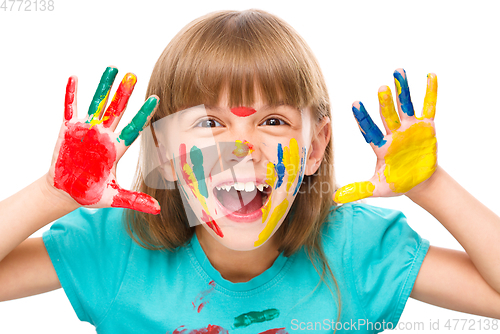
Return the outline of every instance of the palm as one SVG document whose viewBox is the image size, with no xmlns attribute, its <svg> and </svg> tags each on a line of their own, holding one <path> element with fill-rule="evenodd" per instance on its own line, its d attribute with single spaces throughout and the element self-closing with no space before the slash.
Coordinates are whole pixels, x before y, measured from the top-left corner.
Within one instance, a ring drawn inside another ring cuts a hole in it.
<svg viewBox="0 0 500 334">
<path fill-rule="evenodd" d="M 104 111 L 110 89 L 117 72 L 116 68 L 108 68 L 102 77 L 85 121 L 76 119 L 76 77 L 71 77 L 68 82 L 65 107 L 65 120 L 62 125 L 49 174 L 50 180 L 54 187 L 63 191 L 81 205 L 89 207 L 124 207 L 151 213 L 159 213 L 159 207 L 157 201 L 145 194 L 123 190 L 116 182 L 116 164 L 143 128 L 149 116 L 153 113 L 157 100 L 153 97 L 148 99 L 129 125 L 125 127 L 119 135 L 113 133 L 117 125 L 135 85 L 136 79 L 133 74 L 127 74 L 122 81 L 109 107 Z"/>
<path fill-rule="evenodd" d="M 429 75 L 427 91 L 424 103 L 423 118 L 415 118 L 407 84 L 405 72 L 395 72 L 398 95 L 398 105 L 399 117 L 395 110 L 389 87 L 382 87 L 379 91 L 380 110 L 387 134 L 384 136 L 373 122 L 361 103 L 353 103 L 353 111 L 364 137 L 371 145 L 377 157 L 376 167 L 374 176 L 368 181 L 354 183 L 343 187 L 335 193 L 335 202 L 343 203 L 371 196 L 384 197 L 401 195 L 425 181 L 432 175 L 437 166 L 437 144 L 435 133 L 434 121 L 437 87 L 437 80 L 434 74 Z"/>
</svg>

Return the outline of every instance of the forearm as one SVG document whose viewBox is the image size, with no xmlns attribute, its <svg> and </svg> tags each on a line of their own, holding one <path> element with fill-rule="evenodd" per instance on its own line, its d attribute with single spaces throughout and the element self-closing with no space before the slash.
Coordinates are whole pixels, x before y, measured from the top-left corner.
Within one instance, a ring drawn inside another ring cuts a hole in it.
<svg viewBox="0 0 500 334">
<path fill-rule="evenodd" d="M 433 176 L 419 187 L 413 189 L 406 194 L 409 198 L 430 213 L 451 233 L 464 248 L 477 269 L 490 286 L 500 293 L 500 242 L 500 217 L 481 203 L 469 193 L 439 166 Z"/>
<path fill-rule="evenodd" d="M 32 234 L 44 226 L 74 210 L 78 207 L 77 203 L 58 195 L 56 191 L 51 191 L 46 180 L 45 175 L 25 188 L 15 194 L 0 202 L 0 261 L 6 257 L 11 251 Z"/>
</svg>

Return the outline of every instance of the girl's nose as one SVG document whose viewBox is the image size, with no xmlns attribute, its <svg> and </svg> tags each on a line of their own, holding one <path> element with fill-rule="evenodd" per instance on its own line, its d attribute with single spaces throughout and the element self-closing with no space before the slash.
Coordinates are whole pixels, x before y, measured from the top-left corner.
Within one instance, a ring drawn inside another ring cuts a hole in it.
<svg viewBox="0 0 500 334">
<path fill-rule="evenodd" d="M 218 146 L 221 159 L 225 166 L 224 170 L 225 169 L 230 168 L 237 164 L 241 162 L 246 162 L 251 161 L 255 163 L 259 161 L 260 157 L 260 151 L 258 147 L 245 139 L 236 139 L 235 141 L 229 142 L 219 142 Z"/>
</svg>

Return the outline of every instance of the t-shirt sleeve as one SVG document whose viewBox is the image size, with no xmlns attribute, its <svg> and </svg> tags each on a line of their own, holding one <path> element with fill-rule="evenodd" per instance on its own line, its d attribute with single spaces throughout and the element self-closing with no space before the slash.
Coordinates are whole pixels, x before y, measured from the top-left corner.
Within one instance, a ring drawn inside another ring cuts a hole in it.
<svg viewBox="0 0 500 334">
<path fill-rule="evenodd" d="M 97 326 L 105 315 L 117 293 L 125 273 L 132 241 L 127 235 L 122 223 L 123 209 L 90 209 L 80 208 L 54 222 L 49 230 L 43 233 L 43 241 L 62 286 L 79 319 Z"/>
<path fill-rule="evenodd" d="M 352 207 L 352 218 L 350 241 L 351 266 L 354 284 L 360 303 L 368 320 L 372 322 L 389 323 L 395 328 L 411 292 L 421 265 L 429 247 L 429 242 L 421 238 L 408 224 L 403 212 L 355 203 Z"/>
</svg>

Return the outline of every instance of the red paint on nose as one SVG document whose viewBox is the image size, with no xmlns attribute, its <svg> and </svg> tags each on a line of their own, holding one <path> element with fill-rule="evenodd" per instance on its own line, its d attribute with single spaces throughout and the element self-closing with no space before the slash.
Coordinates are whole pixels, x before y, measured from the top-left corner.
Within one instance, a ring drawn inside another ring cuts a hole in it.
<svg viewBox="0 0 500 334">
<path fill-rule="evenodd" d="M 246 117 L 251 115 L 255 113 L 256 111 L 255 109 L 243 106 L 240 107 L 232 108 L 230 111 L 235 115 L 239 117 Z"/>
</svg>

